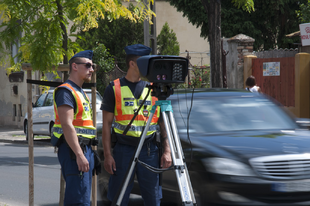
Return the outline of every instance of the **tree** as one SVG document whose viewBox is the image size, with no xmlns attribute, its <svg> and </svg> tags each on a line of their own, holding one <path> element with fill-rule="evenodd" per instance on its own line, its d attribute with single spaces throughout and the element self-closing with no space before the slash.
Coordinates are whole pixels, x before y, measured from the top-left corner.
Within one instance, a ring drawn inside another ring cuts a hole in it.
<svg viewBox="0 0 310 206">
<path fill-rule="evenodd" d="M 178 11 L 183 12 L 183 16 L 186 16 L 192 24 L 201 27 L 201 36 L 206 38 L 207 36 L 210 44 L 210 55 L 211 77 L 211 87 L 222 87 L 222 78 L 221 51 L 221 0 L 204 0 L 200 1 L 184 0 L 168 0 L 170 4 L 176 7 Z M 253 0 L 232 0 L 233 4 L 237 7 L 245 10 L 249 12 L 254 9 L 254 4 Z"/>
<path fill-rule="evenodd" d="M 114 67 L 114 60 L 113 58 L 104 44 L 98 44 L 93 50 L 94 53 L 93 58 L 93 63 L 94 63 L 98 66 L 99 66 L 96 71 L 97 79 L 96 84 L 96 88 L 99 93 L 102 94 L 104 93 L 106 85 L 105 86 L 106 78 L 107 78 L 105 74 L 107 72 L 111 71 Z"/>
<path fill-rule="evenodd" d="M 157 37 L 157 40 L 158 54 L 163 55 L 179 55 L 180 52 L 179 43 L 177 40 L 176 34 L 174 32 L 169 26 L 167 22 L 165 22 L 160 33 Z"/>
<path fill-rule="evenodd" d="M 226 37 L 231 37 L 241 33 L 249 36 L 255 38 L 254 46 L 254 50 L 264 49 L 265 50 L 277 48 L 288 48 L 290 43 L 294 43 L 294 39 L 285 37 L 285 35 L 299 30 L 299 23 L 302 23 L 298 18 L 298 14 L 296 11 L 300 10 L 301 7 L 307 3 L 307 0 L 298 1 L 292 0 L 255 0 L 255 11 L 250 13 L 238 9 L 233 7 L 230 1 L 222 1 L 222 35 Z M 302 12 L 306 15 L 310 12 Z"/>
<path fill-rule="evenodd" d="M 127 70 L 124 58 L 126 54 L 125 53 L 124 49 L 127 45 L 140 43 L 143 44 L 144 40 L 143 25 L 143 21 L 140 10 L 130 4 L 128 10 L 132 12 L 132 15 L 136 17 L 136 22 L 130 20 L 124 17 L 111 21 L 107 19 L 100 19 L 98 22 L 98 28 L 91 29 L 87 31 L 83 31 L 79 32 L 77 42 L 82 48 L 89 49 L 95 48 L 99 44 L 103 44 L 109 51 L 109 52 L 115 59 L 118 63 L 118 65 L 123 71 Z"/>
<path fill-rule="evenodd" d="M 299 19 L 301 23 L 309 23 L 310 21 L 310 12 L 309 14 L 310 6 L 310 0 L 306 0 L 303 2 L 301 2 L 300 6 L 300 10 L 299 10 L 296 12 Z"/>
<path fill-rule="evenodd" d="M 35 0 L 31 1 L 15 0 L 0 0 L 0 11 L 3 21 L 0 27 L 2 29 L 0 33 L 0 53 L 10 55 L 11 44 L 17 40 L 20 40 L 21 44 L 18 55 L 18 61 L 14 63 L 11 59 L 12 68 L 20 69 L 20 64 L 26 62 L 31 63 L 33 70 L 51 71 L 53 67 L 62 62 L 66 64 L 71 56 L 76 52 L 81 50 L 80 46 L 69 38 L 69 35 L 74 36 L 73 33 L 80 29 L 85 31 L 98 26 L 97 20 L 105 18 L 111 21 L 118 18 L 123 17 L 136 22 L 136 19 L 128 9 L 121 4 L 119 0 L 57 0 L 53 1 L 47 0 Z M 146 11 L 143 14 L 142 19 L 149 19 L 154 13 L 141 3 L 137 5 Z M 69 22 L 73 22 L 73 26 L 69 27 Z M 2 62 L 6 60 L 3 54 Z"/>
</svg>

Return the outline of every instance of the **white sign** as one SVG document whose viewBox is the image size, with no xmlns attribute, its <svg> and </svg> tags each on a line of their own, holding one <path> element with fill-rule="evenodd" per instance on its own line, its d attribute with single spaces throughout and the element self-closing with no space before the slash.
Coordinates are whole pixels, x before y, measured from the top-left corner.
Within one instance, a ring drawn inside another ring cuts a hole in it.
<svg viewBox="0 0 310 206">
<path fill-rule="evenodd" d="M 300 34 L 302 46 L 306 46 L 310 45 L 310 23 L 303 23 L 305 24 L 300 24 L 299 26 L 300 30 Z"/>
<path fill-rule="evenodd" d="M 264 62 L 263 65 L 263 76 L 280 76 L 280 62 Z"/>
</svg>

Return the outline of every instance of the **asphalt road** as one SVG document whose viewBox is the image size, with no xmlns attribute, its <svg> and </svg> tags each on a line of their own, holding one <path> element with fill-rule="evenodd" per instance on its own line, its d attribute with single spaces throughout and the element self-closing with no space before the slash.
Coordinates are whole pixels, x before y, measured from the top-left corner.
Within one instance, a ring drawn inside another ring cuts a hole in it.
<svg viewBox="0 0 310 206">
<path fill-rule="evenodd" d="M 29 170 L 28 145 L 4 143 L 0 143 L 0 183 L 1 181 L 0 190 L 0 202 L 7 204 L 9 206 L 23 206 L 29 205 Z M 35 205 L 48 206 L 54 206 L 58 205 L 59 195 L 60 166 L 58 162 L 56 154 L 53 153 L 53 148 L 44 146 L 34 146 L 34 201 Z"/>
<path fill-rule="evenodd" d="M 29 169 L 28 148 L 27 144 L 10 143 L 0 142 L 0 206 L 25 206 L 29 205 Z M 55 206 L 59 205 L 60 177 L 60 166 L 56 155 L 52 147 L 44 145 L 44 141 L 39 145 L 34 145 L 34 206 Z M 142 199 L 138 196 L 133 195 L 131 198 L 130 205 L 139 206 L 143 205 Z M 97 206 L 103 206 L 98 189 L 97 202 Z"/>
<path fill-rule="evenodd" d="M 28 145 L 22 129 L 8 126 L 0 126 L 0 206 L 25 206 L 29 205 L 29 158 L 28 160 L 29 150 Z M 54 148 L 50 146 L 50 139 L 41 138 L 41 139 L 36 137 L 34 141 L 34 206 L 55 206 L 59 205 L 60 177 L 60 167 L 57 156 L 54 152 Z M 135 195 L 131 195 L 130 202 L 130 206 L 143 206 L 143 201 L 140 196 Z M 99 186 L 98 185 L 97 206 L 105 206 L 100 196 Z M 169 205 L 161 205 L 165 206 Z"/>
</svg>

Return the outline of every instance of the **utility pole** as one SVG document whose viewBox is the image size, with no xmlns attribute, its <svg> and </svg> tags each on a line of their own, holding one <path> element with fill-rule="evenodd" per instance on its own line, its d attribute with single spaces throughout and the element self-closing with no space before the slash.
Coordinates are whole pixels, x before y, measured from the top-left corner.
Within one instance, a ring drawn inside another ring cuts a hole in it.
<svg viewBox="0 0 310 206">
<path fill-rule="evenodd" d="M 157 54 L 157 47 L 156 22 L 156 17 L 152 16 L 151 19 L 153 23 L 151 26 L 148 20 L 144 20 L 144 45 L 152 48 L 152 54 L 155 55 Z M 153 4 L 150 3 L 150 8 L 156 15 L 155 6 L 155 0 Z M 148 0 L 144 0 L 145 5 L 149 4 L 148 3 Z"/>
</svg>

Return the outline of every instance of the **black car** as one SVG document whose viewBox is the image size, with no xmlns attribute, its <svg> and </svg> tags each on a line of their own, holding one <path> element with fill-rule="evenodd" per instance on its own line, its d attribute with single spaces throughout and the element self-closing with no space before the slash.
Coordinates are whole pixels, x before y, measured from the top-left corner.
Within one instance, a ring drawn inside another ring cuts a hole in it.
<svg viewBox="0 0 310 206">
<path fill-rule="evenodd" d="M 173 113 L 177 127 L 196 200 L 198 205 L 279 205 L 310 205 L 310 132 L 296 123 L 296 119 L 277 103 L 264 95 L 251 93 L 243 90 L 215 89 L 208 89 L 204 90 L 198 90 L 193 93 L 176 93 L 168 98 L 172 103 Z M 181 201 L 175 171 L 168 171 L 163 173 L 162 187 L 163 191 L 163 201 L 181 205 Z M 107 185 L 109 175 L 104 171 L 99 178 L 100 184 L 99 188 L 103 195 L 106 195 Z M 139 194 L 138 184 L 131 193 Z"/>
</svg>

